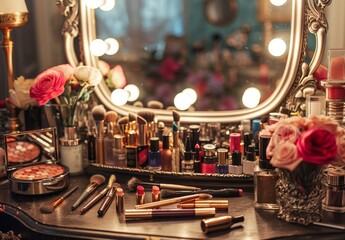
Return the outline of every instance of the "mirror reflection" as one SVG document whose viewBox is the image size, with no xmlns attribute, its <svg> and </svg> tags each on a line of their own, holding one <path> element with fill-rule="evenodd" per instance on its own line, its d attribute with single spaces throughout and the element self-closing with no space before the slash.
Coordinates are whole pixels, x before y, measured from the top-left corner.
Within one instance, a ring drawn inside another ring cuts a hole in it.
<svg viewBox="0 0 345 240">
<path fill-rule="evenodd" d="M 291 1 L 248 1 L 220 0 L 203 1 L 195 0 L 158 1 L 150 0 L 117 0 L 114 5 L 104 6 L 96 9 L 97 38 L 90 44 L 91 52 L 109 65 L 111 69 L 108 73 L 107 80 L 107 85 L 111 93 L 117 89 L 136 86 L 138 97 L 130 90 L 129 104 L 147 107 L 151 100 L 158 100 L 163 106 L 154 105 L 155 108 L 166 108 L 170 107 L 182 110 L 212 111 L 252 108 L 263 102 L 271 95 L 283 74 L 285 67 L 289 43 L 291 12 Z M 225 19 L 211 19 L 219 9 L 227 9 L 228 17 L 223 12 L 218 15 Z M 193 95 L 195 102 L 191 100 Z"/>
</svg>

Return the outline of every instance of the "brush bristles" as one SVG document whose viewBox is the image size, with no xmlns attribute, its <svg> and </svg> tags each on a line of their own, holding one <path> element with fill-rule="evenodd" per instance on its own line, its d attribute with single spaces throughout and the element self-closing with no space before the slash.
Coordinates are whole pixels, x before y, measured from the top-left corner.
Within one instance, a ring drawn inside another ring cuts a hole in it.
<svg viewBox="0 0 345 240">
<path fill-rule="evenodd" d="M 159 101 L 153 100 L 152 100 L 147 103 L 148 107 L 148 108 L 155 109 L 163 109 L 164 107 L 163 103 Z"/>
<path fill-rule="evenodd" d="M 118 115 L 115 111 L 108 111 L 107 113 L 106 111 L 105 118 L 105 122 L 110 122 L 108 123 L 112 122 L 116 122 Z"/>
<path fill-rule="evenodd" d="M 128 116 L 123 116 L 125 117 L 121 117 L 118 121 L 119 126 L 120 125 L 124 124 L 128 124 L 129 123 L 129 119 Z"/>
<path fill-rule="evenodd" d="M 136 114 L 139 114 L 137 115 L 142 117 L 148 122 L 153 122 L 155 117 L 155 113 L 151 111 L 141 111 Z"/>
<path fill-rule="evenodd" d="M 172 113 L 173 117 L 173 121 L 177 122 L 180 121 L 180 114 L 175 110 L 173 110 Z"/>
<path fill-rule="evenodd" d="M 136 121 L 137 117 L 136 114 L 132 113 L 129 113 L 128 116 L 129 122 L 131 122 Z"/>
<path fill-rule="evenodd" d="M 142 117 L 141 116 L 137 116 L 137 124 L 141 125 L 146 124 L 147 124 L 147 121 Z"/>
<path fill-rule="evenodd" d="M 95 183 L 99 185 L 103 184 L 105 181 L 106 180 L 104 176 L 99 174 L 95 174 L 97 175 L 93 175 L 90 179 L 90 183 Z"/>
<path fill-rule="evenodd" d="M 106 111 L 104 107 L 100 105 L 98 105 L 93 108 L 91 112 L 94 120 L 97 121 L 103 121 L 105 119 Z"/>
<path fill-rule="evenodd" d="M 135 177 L 132 177 L 128 182 L 127 184 L 128 188 L 132 191 L 133 189 L 134 191 L 136 187 L 140 184 L 141 184 L 142 181 L 139 179 Z"/>
</svg>

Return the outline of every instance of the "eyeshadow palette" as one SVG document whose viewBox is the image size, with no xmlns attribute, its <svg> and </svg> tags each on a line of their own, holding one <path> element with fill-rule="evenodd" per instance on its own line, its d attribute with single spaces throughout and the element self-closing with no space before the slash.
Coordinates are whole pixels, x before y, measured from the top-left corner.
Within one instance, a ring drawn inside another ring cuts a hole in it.
<svg viewBox="0 0 345 240">
<path fill-rule="evenodd" d="M 41 147 L 38 145 L 32 142 L 26 141 L 13 141 L 7 143 L 7 159 L 9 163 L 13 164 L 22 163 L 26 163 L 36 161 L 40 159 L 41 155 Z"/>
<path fill-rule="evenodd" d="M 22 168 L 14 172 L 12 176 L 14 179 L 23 180 L 40 180 L 42 179 L 55 177 L 64 173 L 65 169 L 63 166 L 52 164 L 40 164 L 38 165 L 31 166 L 23 168 Z"/>
</svg>

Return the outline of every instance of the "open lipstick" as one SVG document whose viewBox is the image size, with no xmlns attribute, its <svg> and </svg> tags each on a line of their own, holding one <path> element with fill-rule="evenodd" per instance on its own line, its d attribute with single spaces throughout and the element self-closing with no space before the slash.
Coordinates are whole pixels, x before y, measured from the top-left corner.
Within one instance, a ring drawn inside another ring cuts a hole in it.
<svg viewBox="0 0 345 240">
<path fill-rule="evenodd" d="M 202 208 L 198 209 L 129 209 L 125 210 L 125 219 L 128 220 L 149 219 L 169 218 L 174 217 L 174 218 L 183 217 L 181 218 L 188 217 L 197 217 L 214 216 L 215 214 L 215 208 Z"/>
</svg>

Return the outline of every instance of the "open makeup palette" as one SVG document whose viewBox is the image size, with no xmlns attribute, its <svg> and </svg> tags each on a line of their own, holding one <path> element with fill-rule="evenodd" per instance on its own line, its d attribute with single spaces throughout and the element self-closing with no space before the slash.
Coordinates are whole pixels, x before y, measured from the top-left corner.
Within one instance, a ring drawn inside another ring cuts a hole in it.
<svg viewBox="0 0 345 240">
<path fill-rule="evenodd" d="M 10 184 L 11 191 L 18 194 L 29 195 L 35 195 L 46 194 L 63 190 L 68 186 L 69 180 L 69 169 L 65 166 L 59 164 L 58 143 L 57 139 L 56 128 L 48 128 L 44 129 L 28 131 L 24 131 L 16 133 L 5 134 L 6 171 L 7 171 Z"/>
</svg>

